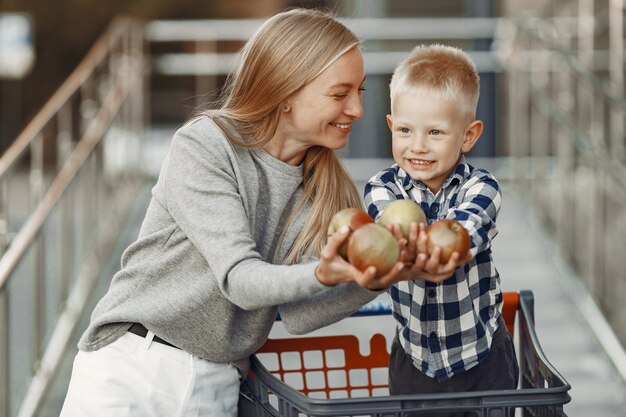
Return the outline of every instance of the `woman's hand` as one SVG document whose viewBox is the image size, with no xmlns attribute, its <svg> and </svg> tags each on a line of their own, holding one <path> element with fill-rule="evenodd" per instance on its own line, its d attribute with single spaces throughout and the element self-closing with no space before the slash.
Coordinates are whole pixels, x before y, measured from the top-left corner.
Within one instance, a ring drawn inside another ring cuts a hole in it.
<svg viewBox="0 0 626 417">
<path fill-rule="evenodd" d="M 329 286 L 333 286 L 342 283 L 352 282 L 364 288 L 374 290 L 383 289 L 392 284 L 395 278 L 404 267 L 403 262 L 397 262 L 388 274 L 382 277 L 376 279 L 376 268 L 372 266 L 367 268 L 365 271 L 361 271 L 356 268 L 338 254 L 339 248 L 349 235 L 349 229 L 346 225 L 330 236 L 327 243 L 322 250 L 320 257 L 320 262 L 315 272 L 318 280 L 323 284 Z"/>
</svg>

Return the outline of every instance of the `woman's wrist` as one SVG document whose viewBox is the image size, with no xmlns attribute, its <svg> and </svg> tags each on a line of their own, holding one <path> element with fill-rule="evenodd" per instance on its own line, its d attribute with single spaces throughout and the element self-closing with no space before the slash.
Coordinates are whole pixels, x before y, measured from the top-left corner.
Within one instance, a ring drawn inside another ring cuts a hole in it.
<svg viewBox="0 0 626 417">
<path fill-rule="evenodd" d="M 331 287 L 336 285 L 336 283 L 332 283 L 328 282 L 327 281 L 322 271 L 320 270 L 322 269 L 320 264 L 319 263 L 315 269 L 314 274 L 319 283 L 320 283 L 325 286 Z"/>
</svg>

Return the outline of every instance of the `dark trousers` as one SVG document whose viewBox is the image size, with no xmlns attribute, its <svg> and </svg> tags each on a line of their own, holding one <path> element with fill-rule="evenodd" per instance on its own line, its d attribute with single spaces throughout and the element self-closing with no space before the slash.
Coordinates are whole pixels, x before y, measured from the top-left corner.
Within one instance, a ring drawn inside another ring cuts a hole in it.
<svg viewBox="0 0 626 417">
<path fill-rule="evenodd" d="M 454 376 L 446 381 L 440 382 L 435 378 L 428 377 L 413 365 L 396 337 L 392 343 L 389 368 L 389 389 L 391 395 L 445 393 L 450 393 L 491 390 L 515 389 L 518 383 L 519 371 L 513 340 L 505 325 L 501 324 L 494 334 L 491 348 L 487 357 L 481 362 L 469 370 Z M 458 412 L 454 413 L 447 413 L 409 414 L 409 416 L 430 417 L 475 417 L 480 414 L 470 412 Z"/>
</svg>

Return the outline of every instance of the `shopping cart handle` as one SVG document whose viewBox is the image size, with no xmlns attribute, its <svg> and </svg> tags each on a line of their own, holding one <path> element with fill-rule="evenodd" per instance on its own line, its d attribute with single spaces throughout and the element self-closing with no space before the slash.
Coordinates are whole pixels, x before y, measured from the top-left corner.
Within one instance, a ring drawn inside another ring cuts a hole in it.
<svg viewBox="0 0 626 417">
<path fill-rule="evenodd" d="M 380 300 L 376 299 L 361 307 L 361 308 L 351 315 L 352 317 L 365 316 L 390 315 L 392 310 L 391 309 L 391 302 L 386 300 Z M 277 312 L 276 321 L 281 321 L 280 313 Z"/>
<path fill-rule="evenodd" d="M 376 299 L 363 306 L 358 310 L 351 316 L 368 316 L 383 315 L 387 315 L 391 314 L 391 302 L 387 300 L 380 300 Z"/>
</svg>

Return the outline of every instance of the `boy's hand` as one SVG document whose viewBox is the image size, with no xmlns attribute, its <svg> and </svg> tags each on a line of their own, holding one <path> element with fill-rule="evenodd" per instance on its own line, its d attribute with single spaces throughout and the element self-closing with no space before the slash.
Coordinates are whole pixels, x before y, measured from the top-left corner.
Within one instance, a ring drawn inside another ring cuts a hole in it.
<svg viewBox="0 0 626 417">
<path fill-rule="evenodd" d="M 425 230 L 419 232 L 421 233 L 418 239 L 418 257 L 423 255 L 427 258 L 422 273 L 418 277 L 426 280 L 437 283 L 441 282 L 449 278 L 453 275 L 456 268 L 472 260 L 473 256 L 469 250 L 467 254 L 464 258 L 460 258 L 459 252 L 454 252 L 447 263 L 443 264 L 440 261 L 442 251 L 440 247 L 435 247 L 431 255 L 429 257 L 427 248 L 428 244 L 428 237 Z"/>
<path fill-rule="evenodd" d="M 399 260 L 407 265 L 407 266 L 411 264 L 416 260 L 417 250 L 417 242 L 420 231 L 425 230 L 425 226 L 422 222 L 418 224 L 414 222 L 410 224 L 408 238 L 404 238 L 400 225 L 390 225 L 388 228 L 394 236 L 398 242 L 401 250 L 400 258 Z"/>
<path fill-rule="evenodd" d="M 427 249 L 428 243 L 428 236 L 425 231 L 426 227 L 422 222 L 418 225 L 414 223 L 411 225 L 408 239 L 404 239 L 399 226 L 392 226 L 391 231 L 401 244 L 401 255 L 400 260 L 404 263 L 405 267 L 395 278 L 395 282 L 406 280 L 422 279 L 437 283 L 441 282 L 451 277 L 458 266 L 462 265 L 470 261 L 473 257 L 469 251 L 465 258 L 461 259 L 458 253 L 454 252 L 447 264 L 440 263 L 441 252 L 441 248 L 437 247 L 429 257 Z"/>
<path fill-rule="evenodd" d="M 399 275 L 397 281 L 415 279 L 422 271 L 426 264 L 428 257 L 424 254 L 420 254 L 418 250 L 418 237 L 421 237 L 426 226 L 422 223 L 411 223 L 409 230 L 409 234 L 408 238 L 404 238 L 400 225 L 393 225 L 389 228 L 396 238 L 401 248 L 400 261 L 406 266 Z"/>
</svg>

